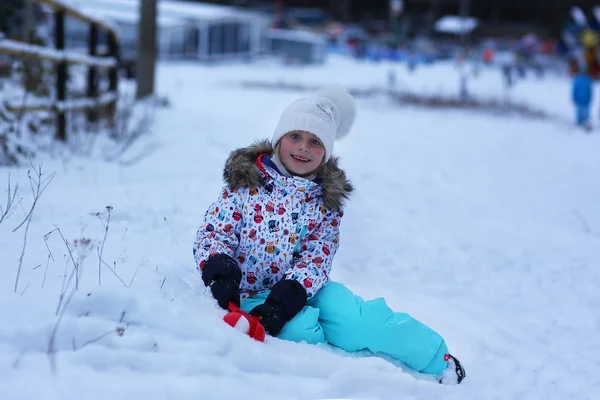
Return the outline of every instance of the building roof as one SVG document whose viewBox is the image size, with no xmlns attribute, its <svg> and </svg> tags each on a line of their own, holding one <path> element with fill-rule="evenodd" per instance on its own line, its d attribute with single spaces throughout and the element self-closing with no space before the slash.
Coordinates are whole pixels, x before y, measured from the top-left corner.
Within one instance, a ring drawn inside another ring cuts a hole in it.
<svg viewBox="0 0 600 400">
<path fill-rule="evenodd" d="M 207 21 L 229 19 L 250 19 L 265 20 L 268 18 L 265 14 L 258 12 L 246 10 L 231 6 L 218 5 L 167 0 L 157 0 L 158 12 L 159 18 L 165 18 L 163 21 L 167 23 L 179 20 L 196 21 Z M 93 9 L 95 12 L 102 13 L 107 16 L 118 17 L 122 21 L 127 18 L 131 21 L 135 20 L 132 14 L 137 14 L 140 6 L 140 0 L 67 0 L 65 2 L 79 9 Z M 106 13 L 101 11 L 106 9 Z"/>
<path fill-rule="evenodd" d="M 137 24 L 139 20 L 140 15 L 138 10 L 127 10 L 108 8 L 99 7 L 93 4 L 77 8 L 88 15 L 92 15 L 103 20 L 108 20 L 116 23 Z M 186 23 L 180 19 L 162 16 L 163 15 L 157 15 L 157 23 L 159 27 L 172 27 L 185 25 Z"/>
<path fill-rule="evenodd" d="M 268 34 L 269 38 L 274 39 L 281 39 L 290 40 L 298 42 L 312 43 L 317 44 L 324 44 L 326 41 L 324 35 L 308 31 L 289 30 L 279 29 L 269 29 Z"/>
<path fill-rule="evenodd" d="M 463 17 L 448 15 L 439 19 L 435 24 L 435 29 L 437 32 L 444 33 L 459 35 L 463 34 L 467 34 L 471 32 L 478 26 L 478 22 L 476 18 L 468 17 Z"/>
</svg>

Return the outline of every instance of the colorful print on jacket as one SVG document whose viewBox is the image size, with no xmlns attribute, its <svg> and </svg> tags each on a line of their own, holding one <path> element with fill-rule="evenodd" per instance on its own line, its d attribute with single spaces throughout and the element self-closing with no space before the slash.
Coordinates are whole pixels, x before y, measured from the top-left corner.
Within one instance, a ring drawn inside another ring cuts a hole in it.
<svg viewBox="0 0 600 400">
<path fill-rule="evenodd" d="M 208 208 L 202 224 L 197 233 L 194 250 L 195 265 L 200 270 L 210 255 L 224 252 L 236 259 L 243 275 L 241 285 L 242 299 L 269 289 L 281 279 L 293 279 L 299 281 L 306 290 L 309 298 L 328 282 L 333 258 L 339 246 L 339 227 L 342 216 L 343 203 L 353 189 L 333 158 L 318 170 L 315 181 L 297 177 L 287 177 L 279 173 L 268 156 L 273 151 L 269 143 L 264 142 L 233 152 L 226 163 L 224 174 L 227 185 L 222 188 L 219 198 Z"/>
</svg>

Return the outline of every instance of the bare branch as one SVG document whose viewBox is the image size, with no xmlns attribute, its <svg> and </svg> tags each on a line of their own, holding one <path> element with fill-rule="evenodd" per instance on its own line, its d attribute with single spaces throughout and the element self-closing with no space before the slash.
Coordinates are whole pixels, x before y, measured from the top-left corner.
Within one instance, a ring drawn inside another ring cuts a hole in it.
<svg viewBox="0 0 600 400">
<path fill-rule="evenodd" d="M 15 369 L 16 369 L 19 367 L 21 359 L 22 359 L 25 354 L 25 351 L 21 351 L 21 352 L 19 355 L 12 364 L 12 368 Z"/>
<path fill-rule="evenodd" d="M 22 250 L 21 255 L 19 258 L 19 263 L 16 277 L 15 281 L 14 290 L 15 294 L 17 292 L 20 275 L 22 267 L 23 259 L 24 259 L 27 242 L 28 229 L 29 229 L 31 219 L 28 219 L 25 231 L 24 238 L 23 246 Z"/>
<path fill-rule="evenodd" d="M 90 344 L 97 342 L 105 337 L 110 335 L 112 334 L 116 334 L 121 337 L 123 336 L 127 328 L 127 326 L 123 327 L 119 326 L 117 326 L 114 330 L 108 331 L 96 338 L 88 341 L 81 346 L 80 349 Z M 123 312 L 124 316 L 125 312 Z"/>
<path fill-rule="evenodd" d="M 573 212 L 577 218 L 578 218 L 581 223 L 584 232 L 589 235 L 595 236 L 587 220 L 582 214 L 579 210 L 574 210 Z"/>
<path fill-rule="evenodd" d="M 65 297 L 66 291 L 68 287 L 68 285 L 69 284 L 65 285 L 66 273 L 66 267 L 68 264 L 68 259 L 65 266 L 65 274 L 63 280 L 63 285 L 59 299 L 59 300 L 55 314 L 56 315 L 58 316 L 60 310 L 62 305 L 62 303 Z M 69 280 L 68 282 L 70 283 L 72 278 L 75 271 L 76 270 L 73 270 L 70 275 Z"/>
<path fill-rule="evenodd" d="M 72 290 L 64 305 L 60 311 L 58 317 L 51 334 L 48 345 L 47 354 L 49 358 L 51 368 L 53 373 L 56 373 L 56 366 L 55 355 L 56 351 L 55 346 L 56 334 L 61 321 L 64 315 L 65 310 L 72 299 L 77 289 L 72 289 Z M 64 291 L 61 295 L 61 299 L 65 294 Z"/>
<path fill-rule="evenodd" d="M 15 294 L 17 292 L 22 265 L 25 254 L 26 249 L 28 232 L 31 220 L 31 218 L 28 218 L 24 235 L 24 239 L 23 244 L 21 255 L 19 258 L 19 261 L 17 273 L 15 281 L 14 290 Z"/>
<path fill-rule="evenodd" d="M 164 220 L 167 225 L 170 229 L 171 234 L 171 238 L 172 242 L 174 242 L 179 247 L 177 239 L 175 235 L 172 227 L 167 220 L 166 216 L 165 218 L 164 216 Z"/>
<path fill-rule="evenodd" d="M 48 251 L 49 255 L 51 258 L 54 263 L 55 261 L 55 260 L 53 256 L 47 243 L 47 241 L 49 237 L 53 232 L 57 230 L 58 229 L 55 229 L 51 231 L 44 235 L 44 241 Z"/>
<path fill-rule="evenodd" d="M 45 283 L 47 274 L 48 267 L 51 257 L 51 255 L 49 254 L 47 259 L 47 263 L 44 271 L 44 275 L 42 284 L 42 288 L 44 288 Z"/>
<path fill-rule="evenodd" d="M 55 226 L 55 231 L 58 231 L 61 237 L 67 248 L 70 259 L 73 263 L 74 267 L 68 279 L 66 279 L 67 273 L 67 267 L 69 262 L 66 258 L 65 271 L 63 277 L 63 281 L 61 291 L 61 293 L 55 314 L 58 315 L 67 290 L 72 282 L 73 276 L 76 276 L 76 284 L 74 290 L 77 291 L 78 289 L 78 276 L 79 266 L 75 261 L 72 253 L 67 241 L 62 234 L 59 228 Z"/>
<path fill-rule="evenodd" d="M 112 330 L 107 332 L 106 332 L 94 339 L 92 339 L 86 342 L 80 347 L 78 348 L 80 349 L 87 346 L 88 345 L 99 341 L 105 337 L 114 333 L 116 333 L 116 330 Z"/>
<path fill-rule="evenodd" d="M 28 175 L 29 179 L 30 188 L 34 196 L 36 191 L 33 183 L 33 178 L 31 176 L 30 171 L 28 171 Z M 35 169 L 34 170 L 35 172 Z M 39 183 L 38 184 L 39 186 Z"/>
<path fill-rule="evenodd" d="M 55 175 L 53 172 L 49 177 L 42 179 L 42 177 L 44 174 L 42 170 L 42 165 L 39 165 L 37 170 L 32 166 L 36 174 L 36 178 L 31 176 L 31 171 L 28 171 L 29 178 L 34 200 L 29 212 L 25 218 L 12 232 L 15 232 L 24 224 L 29 220 L 36 206 L 39 199 Z"/>
<path fill-rule="evenodd" d="M 65 254 L 65 267 L 63 275 L 63 279 L 61 287 L 61 293 L 59 297 L 59 301 L 55 312 L 55 314 L 57 317 L 66 291 L 67 270 L 67 269 L 69 262 Z"/>
<path fill-rule="evenodd" d="M 131 286 L 139 270 L 147 261 L 147 260 L 145 257 L 140 263 L 137 268 L 130 282 L 128 287 L 132 287 Z"/>
<path fill-rule="evenodd" d="M 21 291 L 20 296 L 21 297 L 22 297 L 27 289 L 30 285 L 31 284 L 27 284 L 23 290 Z"/>
<path fill-rule="evenodd" d="M 102 224 L 105 229 L 106 229 L 106 225 L 99 211 L 97 214 L 96 212 L 96 215 Z"/>
<path fill-rule="evenodd" d="M 76 283 L 75 287 L 77 291 L 78 290 L 79 276 L 79 267 L 74 258 L 71 250 L 67 241 L 62 234 L 61 230 L 55 225 L 55 227 L 62 239 L 66 246 L 70 257 L 74 266 L 74 271 Z M 71 280 L 73 276 L 73 273 L 72 273 L 67 284 L 67 288 Z"/>
<path fill-rule="evenodd" d="M 91 344 L 95 343 L 112 334 L 116 334 L 120 337 L 122 337 L 128 327 L 128 323 L 125 327 L 118 326 L 113 330 L 108 331 L 104 333 L 93 339 L 89 340 L 79 347 L 75 346 L 75 338 L 72 339 L 73 347 L 73 351 L 79 350 Z M 123 310 L 119 323 L 122 323 L 123 318 L 126 312 Z"/>
<path fill-rule="evenodd" d="M 23 246 L 21 256 L 20 255 L 17 275 L 15 281 L 14 292 L 16 293 L 18 286 L 21 271 L 27 243 L 28 232 L 34 210 L 36 205 L 42 194 L 50 182 L 54 177 L 54 173 L 47 178 L 43 179 L 43 171 L 41 163 L 36 171 L 34 167 L 34 169 L 36 176 L 32 178 L 30 170 L 28 173 L 31 189 L 34 197 L 33 203 L 29 212 L 21 224 L 14 229 L 13 232 L 17 231 L 25 222 L 26 224 Z"/>
<path fill-rule="evenodd" d="M 0 206 L 0 224 L 12 214 L 15 210 L 17 205 L 21 200 L 15 204 L 15 200 L 18 192 L 18 185 L 15 185 L 14 189 L 12 188 L 10 178 L 10 173 L 8 177 L 7 192 L 7 197 L 6 204 L 4 208 Z"/>
<path fill-rule="evenodd" d="M 126 288 L 127 286 L 127 285 L 120 277 L 107 263 L 102 260 L 102 264 L 106 266 L 117 278 Z"/>
<path fill-rule="evenodd" d="M 101 284 L 101 274 L 102 256 L 104 247 L 108 232 L 110 222 L 111 212 L 113 208 L 112 206 L 107 206 L 106 208 L 108 213 L 107 222 L 105 225 L 104 223 L 100 217 L 99 213 L 97 214 L 105 229 L 105 232 L 103 240 L 101 246 L 98 251 L 99 264 L 98 265 L 98 281 L 100 286 Z"/>
</svg>

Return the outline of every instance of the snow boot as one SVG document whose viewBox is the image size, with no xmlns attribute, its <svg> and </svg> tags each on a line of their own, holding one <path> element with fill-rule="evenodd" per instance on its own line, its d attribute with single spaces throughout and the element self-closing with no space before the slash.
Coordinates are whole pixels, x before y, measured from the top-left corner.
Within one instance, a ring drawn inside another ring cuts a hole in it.
<svg viewBox="0 0 600 400">
<path fill-rule="evenodd" d="M 448 366 L 440 378 L 439 383 L 447 385 L 456 385 L 462 382 L 466 375 L 465 371 L 461 363 L 453 356 L 449 354 L 444 354 L 444 360 L 448 362 Z"/>
</svg>

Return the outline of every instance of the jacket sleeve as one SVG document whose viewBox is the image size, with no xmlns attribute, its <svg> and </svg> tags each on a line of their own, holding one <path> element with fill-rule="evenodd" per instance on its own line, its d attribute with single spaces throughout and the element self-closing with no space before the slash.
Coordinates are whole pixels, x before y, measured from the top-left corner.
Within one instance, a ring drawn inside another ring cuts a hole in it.
<svg viewBox="0 0 600 400">
<path fill-rule="evenodd" d="M 593 82 L 590 77 L 586 83 L 585 89 L 585 103 L 589 103 L 592 101 L 593 93 Z"/>
<path fill-rule="evenodd" d="M 193 252 L 197 270 L 202 269 L 206 261 L 211 255 L 222 254 L 226 254 L 233 257 L 238 246 L 243 218 L 244 197 L 241 189 L 234 190 L 228 186 L 224 186 L 221 191 L 218 199 L 209 206 L 204 216 L 203 221 L 197 232 Z"/>
<path fill-rule="evenodd" d="M 321 223 L 302 240 L 299 253 L 294 257 L 293 266 L 286 273 L 285 278 L 296 280 L 306 289 L 308 299 L 314 296 L 322 287 L 328 283 L 333 259 L 339 246 L 339 226 L 343 215 L 342 213 L 328 210 Z"/>
</svg>

